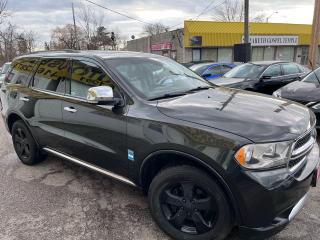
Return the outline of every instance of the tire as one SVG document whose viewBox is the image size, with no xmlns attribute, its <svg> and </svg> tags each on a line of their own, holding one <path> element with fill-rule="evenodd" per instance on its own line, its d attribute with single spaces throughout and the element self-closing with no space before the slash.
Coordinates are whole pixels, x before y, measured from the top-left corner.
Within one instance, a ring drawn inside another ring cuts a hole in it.
<svg viewBox="0 0 320 240">
<path fill-rule="evenodd" d="M 219 240 L 223 239 L 230 233 L 232 226 L 232 221 L 231 210 L 227 198 L 222 190 L 219 186 L 207 173 L 202 171 L 197 168 L 189 166 L 178 166 L 165 169 L 158 174 L 153 180 L 149 189 L 148 195 L 151 213 L 156 222 L 164 232 L 174 239 L 181 240 Z M 204 224 L 200 224 L 200 219 L 204 220 Z"/>
<path fill-rule="evenodd" d="M 31 166 L 36 164 L 44 160 L 45 156 L 41 154 L 36 142 L 25 124 L 22 120 L 18 120 L 13 124 L 12 131 L 12 140 L 16 153 L 23 164 Z"/>
</svg>

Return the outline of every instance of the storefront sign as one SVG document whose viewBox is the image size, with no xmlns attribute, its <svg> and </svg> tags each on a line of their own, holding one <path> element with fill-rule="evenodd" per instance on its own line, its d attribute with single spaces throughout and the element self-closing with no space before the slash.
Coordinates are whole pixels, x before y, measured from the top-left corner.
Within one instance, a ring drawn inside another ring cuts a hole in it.
<svg viewBox="0 0 320 240">
<path fill-rule="evenodd" d="M 190 39 L 190 43 L 192 46 L 196 45 L 201 46 L 202 44 L 202 36 L 194 36 Z"/>
<path fill-rule="evenodd" d="M 268 35 L 252 35 L 254 36 L 250 36 L 250 42 L 252 45 L 253 46 L 291 46 L 298 45 L 299 43 L 299 37 L 297 36 L 291 36 L 273 35 L 274 36 Z M 244 42 L 244 36 L 242 39 L 242 42 Z"/>
<path fill-rule="evenodd" d="M 151 46 L 151 50 L 154 51 L 170 50 L 171 50 L 172 46 L 172 43 L 170 42 L 166 42 L 164 43 L 152 44 Z"/>
</svg>

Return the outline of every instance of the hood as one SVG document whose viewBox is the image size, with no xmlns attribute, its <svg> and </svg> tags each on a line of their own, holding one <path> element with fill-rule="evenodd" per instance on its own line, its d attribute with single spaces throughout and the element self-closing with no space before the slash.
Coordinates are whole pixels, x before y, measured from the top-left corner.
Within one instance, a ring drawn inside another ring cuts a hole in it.
<svg viewBox="0 0 320 240">
<path fill-rule="evenodd" d="M 227 86 L 236 84 L 241 83 L 246 80 L 244 79 L 246 78 L 227 78 L 221 77 L 223 78 L 218 78 L 214 80 L 210 81 L 214 84 L 220 86 Z"/>
<path fill-rule="evenodd" d="M 160 112 L 170 117 L 226 131 L 246 138 L 254 142 L 264 142 L 290 140 L 295 138 L 301 135 L 315 123 L 315 116 L 306 107 L 288 100 L 273 98 L 269 96 L 245 91 L 219 87 L 175 98 L 159 101 L 157 106 Z"/>
<path fill-rule="evenodd" d="M 296 81 L 294 82 L 289 84 L 283 87 L 276 91 L 281 97 L 282 98 L 284 98 L 296 101 L 303 103 L 314 102 L 320 101 L 320 88 L 319 84 L 304 82 L 300 81 Z"/>
</svg>

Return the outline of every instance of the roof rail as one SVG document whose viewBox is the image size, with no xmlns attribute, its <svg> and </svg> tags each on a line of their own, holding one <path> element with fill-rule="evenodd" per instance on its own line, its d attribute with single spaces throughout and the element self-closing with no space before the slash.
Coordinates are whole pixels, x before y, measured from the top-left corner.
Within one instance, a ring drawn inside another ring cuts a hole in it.
<svg viewBox="0 0 320 240">
<path fill-rule="evenodd" d="M 31 54 L 46 53 L 78 53 L 81 51 L 79 50 L 67 49 L 64 49 L 60 50 L 52 50 L 36 51 L 29 53 Z"/>
</svg>

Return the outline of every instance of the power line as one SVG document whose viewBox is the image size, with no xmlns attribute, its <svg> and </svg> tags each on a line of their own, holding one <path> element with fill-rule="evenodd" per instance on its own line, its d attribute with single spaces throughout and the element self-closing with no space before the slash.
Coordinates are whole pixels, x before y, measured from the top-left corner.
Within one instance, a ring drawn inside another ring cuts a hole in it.
<svg viewBox="0 0 320 240">
<path fill-rule="evenodd" d="M 139 19 L 120 12 L 107 7 L 101 5 L 90 0 L 83 0 L 85 1 L 96 6 L 104 9 L 114 13 L 120 15 L 129 19 L 134 20 L 140 22 L 144 24 L 151 25 L 155 25 L 153 24 Z"/>
<path fill-rule="evenodd" d="M 213 4 L 215 0 L 213 0 L 210 4 L 205 7 L 202 12 L 195 17 L 190 19 L 192 20 L 196 20 L 201 16 L 207 12 L 216 8 L 220 6 L 226 2 L 224 1 L 223 1 L 219 3 L 216 5 L 212 6 L 212 4 Z M 180 23 L 175 25 L 174 25 L 168 28 L 170 28 L 170 29 L 181 25 L 184 23 Z M 214 8 L 211 8 L 212 7 Z"/>
</svg>

